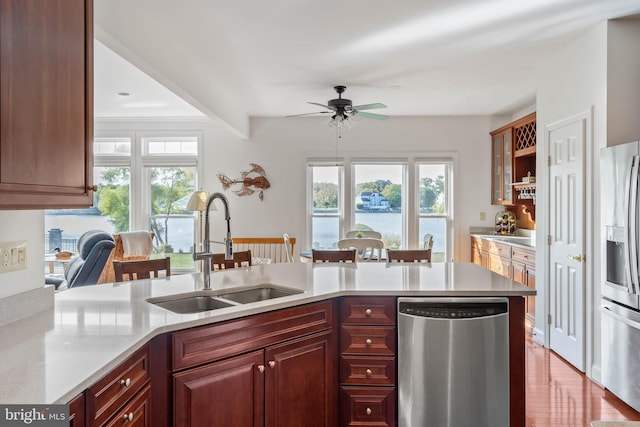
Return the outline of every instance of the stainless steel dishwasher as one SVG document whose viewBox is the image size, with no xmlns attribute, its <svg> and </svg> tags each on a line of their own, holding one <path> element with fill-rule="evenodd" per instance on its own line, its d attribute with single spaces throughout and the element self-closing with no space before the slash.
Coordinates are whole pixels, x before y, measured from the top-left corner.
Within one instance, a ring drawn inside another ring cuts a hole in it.
<svg viewBox="0 0 640 427">
<path fill-rule="evenodd" d="M 508 298 L 442 298 L 398 298 L 398 418 L 400 427 L 496 427 L 509 425 L 509 355 L 508 332 Z"/>
</svg>

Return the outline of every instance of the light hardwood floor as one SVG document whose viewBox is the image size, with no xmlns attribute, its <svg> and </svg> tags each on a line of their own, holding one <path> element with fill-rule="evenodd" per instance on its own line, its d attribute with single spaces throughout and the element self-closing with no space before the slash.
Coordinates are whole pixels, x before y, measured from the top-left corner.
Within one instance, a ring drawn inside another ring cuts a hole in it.
<svg viewBox="0 0 640 427">
<path fill-rule="evenodd" d="M 620 400 L 608 391 L 600 387 L 553 352 L 548 350 L 528 338 L 526 344 L 526 427 L 588 427 L 593 420 L 640 420 L 640 414 Z"/>
</svg>

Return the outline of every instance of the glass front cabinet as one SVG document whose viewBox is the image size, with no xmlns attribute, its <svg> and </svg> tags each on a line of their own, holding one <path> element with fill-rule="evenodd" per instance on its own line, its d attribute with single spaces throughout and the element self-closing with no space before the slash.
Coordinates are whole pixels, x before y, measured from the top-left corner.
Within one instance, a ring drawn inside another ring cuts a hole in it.
<svg viewBox="0 0 640 427">
<path fill-rule="evenodd" d="M 492 204 L 509 205 L 513 205 L 513 191 L 512 187 L 513 177 L 513 157 L 512 153 L 513 147 L 513 128 L 509 127 L 495 132 L 491 134 L 492 138 Z"/>
</svg>

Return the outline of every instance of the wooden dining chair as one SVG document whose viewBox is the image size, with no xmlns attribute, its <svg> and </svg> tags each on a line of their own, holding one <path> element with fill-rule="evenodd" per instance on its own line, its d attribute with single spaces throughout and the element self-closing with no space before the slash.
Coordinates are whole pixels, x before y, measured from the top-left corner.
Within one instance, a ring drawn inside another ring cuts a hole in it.
<svg viewBox="0 0 640 427">
<path fill-rule="evenodd" d="M 370 261 L 380 261 L 382 258 L 382 251 L 384 247 L 384 243 L 381 239 L 361 237 L 363 238 L 347 238 L 339 240 L 337 245 L 339 249 L 351 249 L 353 248 L 357 250 L 357 262 Z"/>
<path fill-rule="evenodd" d="M 122 261 L 114 260 L 113 265 L 115 280 L 117 282 L 155 278 L 159 277 L 161 271 L 164 271 L 164 276 L 167 277 L 171 276 L 171 271 L 170 266 L 171 260 L 169 256 L 165 258 L 134 261 Z"/>
<path fill-rule="evenodd" d="M 346 232 L 345 237 L 346 238 L 369 238 L 382 239 L 382 234 L 379 232 L 372 230 L 351 230 Z"/>
<path fill-rule="evenodd" d="M 348 262 L 355 263 L 357 256 L 357 249 L 341 250 L 320 250 L 312 249 L 312 259 L 313 263 L 320 262 L 320 263 L 329 262 Z"/>
<path fill-rule="evenodd" d="M 403 262 L 407 263 L 412 262 L 431 262 L 431 249 L 407 250 L 401 250 L 387 249 L 387 262 Z"/>
<path fill-rule="evenodd" d="M 225 260 L 225 253 L 217 253 L 213 254 L 211 261 L 211 265 L 212 271 L 227 269 L 232 269 L 234 268 L 252 266 L 252 254 L 250 250 L 245 251 L 238 251 L 233 253 L 233 260 Z"/>
<path fill-rule="evenodd" d="M 290 237 L 288 233 L 283 233 L 283 238 L 286 251 L 286 260 L 291 263 L 294 262 L 293 253 L 293 245 Z"/>
</svg>

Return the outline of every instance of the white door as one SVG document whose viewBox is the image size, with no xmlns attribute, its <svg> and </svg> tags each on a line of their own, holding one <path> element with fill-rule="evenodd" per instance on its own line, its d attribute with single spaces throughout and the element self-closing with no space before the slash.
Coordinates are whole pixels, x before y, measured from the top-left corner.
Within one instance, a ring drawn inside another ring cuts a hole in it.
<svg viewBox="0 0 640 427">
<path fill-rule="evenodd" d="M 584 256 L 585 252 L 584 231 L 585 214 L 584 191 L 584 152 L 586 133 L 586 120 L 581 119 L 560 123 L 549 128 L 549 234 L 550 238 L 549 257 L 549 347 L 580 370 L 584 372 L 584 326 L 585 294 L 584 273 L 585 269 Z"/>
</svg>

